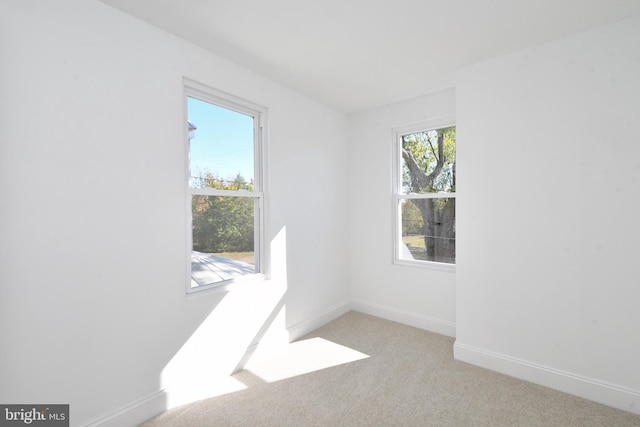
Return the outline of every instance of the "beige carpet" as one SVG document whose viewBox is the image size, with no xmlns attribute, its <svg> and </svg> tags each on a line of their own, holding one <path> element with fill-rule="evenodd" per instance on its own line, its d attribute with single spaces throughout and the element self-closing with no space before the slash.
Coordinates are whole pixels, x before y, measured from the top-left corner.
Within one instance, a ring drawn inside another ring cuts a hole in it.
<svg viewBox="0 0 640 427">
<path fill-rule="evenodd" d="M 194 403 L 168 411 L 149 421 L 144 426 L 453 426 L 640 426 L 640 416 L 612 408 L 453 360 L 452 349 L 454 339 L 355 312 L 350 312 L 304 338 L 287 350 L 271 357 L 262 356 L 233 377 L 246 385 L 247 389 Z M 318 368 L 322 369 L 303 374 L 294 374 Z"/>
</svg>

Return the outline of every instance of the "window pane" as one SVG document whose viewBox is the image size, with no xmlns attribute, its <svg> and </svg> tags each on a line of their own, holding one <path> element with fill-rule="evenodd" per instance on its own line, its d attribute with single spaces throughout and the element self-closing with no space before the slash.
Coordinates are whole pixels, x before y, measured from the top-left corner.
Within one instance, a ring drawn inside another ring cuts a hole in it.
<svg viewBox="0 0 640 427">
<path fill-rule="evenodd" d="M 430 199 L 404 199 L 400 201 L 401 213 L 402 240 L 400 244 L 400 259 L 431 261 L 455 264 L 455 198 L 432 198 Z"/>
<path fill-rule="evenodd" d="M 456 136 L 455 127 L 450 127 L 402 135 L 402 185 L 402 194 L 417 193 L 455 192 L 455 171 L 456 149 L 455 144 Z"/>
<path fill-rule="evenodd" d="M 201 286 L 233 279 L 238 277 L 256 273 L 254 226 L 255 222 L 257 200 L 253 198 L 239 197 L 193 195 L 192 200 L 192 229 L 193 247 L 191 263 L 192 269 L 192 287 Z"/>
<path fill-rule="evenodd" d="M 190 134 L 190 165 L 191 177 L 190 182 L 191 188 L 200 188 L 204 186 L 214 187 L 213 182 L 224 183 L 241 178 L 252 185 L 254 181 L 254 130 L 253 117 L 240 113 L 194 98 L 188 97 L 188 117 Z"/>
</svg>

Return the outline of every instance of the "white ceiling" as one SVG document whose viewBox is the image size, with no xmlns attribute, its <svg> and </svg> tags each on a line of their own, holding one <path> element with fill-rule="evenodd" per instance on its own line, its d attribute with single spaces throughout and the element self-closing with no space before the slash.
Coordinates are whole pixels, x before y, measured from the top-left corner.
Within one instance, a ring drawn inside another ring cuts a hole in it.
<svg viewBox="0 0 640 427">
<path fill-rule="evenodd" d="M 277 0 L 100 0 L 106 3 L 201 46 L 240 65 L 347 113 L 364 110 L 426 94 L 454 86 L 454 70 L 459 67 L 509 52 L 533 46 L 634 15 L 640 14 L 640 0 Z"/>
</svg>

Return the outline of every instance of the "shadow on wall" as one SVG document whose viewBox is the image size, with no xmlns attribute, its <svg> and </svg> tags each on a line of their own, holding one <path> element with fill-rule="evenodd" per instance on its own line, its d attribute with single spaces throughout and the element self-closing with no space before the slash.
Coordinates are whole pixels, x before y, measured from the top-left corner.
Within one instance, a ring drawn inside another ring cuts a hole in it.
<svg viewBox="0 0 640 427">
<path fill-rule="evenodd" d="M 234 284 L 230 291 L 212 291 L 189 295 L 185 304 L 193 305 L 196 310 L 204 304 L 213 304 L 213 307 L 164 368 L 161 375 L 161 387 L 166 393 L 166 409 L 203 399 L 244 389 L 245 385 L 234 379 L 230 375 L 242 369 L 256 350 L 287 345 L 290 341 L 286 326 L 286 312 L 285 299 L 287 287 L 286 244 L 286 229 L 284 226 L 273 239 L 271 243 L 271 272 L 269 280 Z"/>
</svg>

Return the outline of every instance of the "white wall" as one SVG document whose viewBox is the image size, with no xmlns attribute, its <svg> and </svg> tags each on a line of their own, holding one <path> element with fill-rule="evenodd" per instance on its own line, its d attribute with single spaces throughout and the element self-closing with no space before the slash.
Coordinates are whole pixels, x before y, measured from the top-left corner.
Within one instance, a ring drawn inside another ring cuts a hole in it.
<svg viewBox="0 0 640 427">
<path fill-rule="evenodd" d="M 440 271 L 392 264 L 393 253 L 392 224 L 392 128 L 455 114 L 455 94 L 452 89 L 350 116 L 349 137 L 349 174 L 350 280 L 355 309 L 374 315 L 453 336 L 455 332 L 455 273 L 451 271 Z"/>
<path fill-rule="evenodd" d="M 535 48 L 463 68 L 457 74 L 458 159 L 457 336 L 455 357 L 626 409 L 640 414 L 640 356 L 638 262 L 640 186 L 640 18 L 635 18 Z"/>
<path fill-rule="evenodd" d="M 347 227 L 344 217 L 346 201 L 345 116 L 98 2 L 82 0 L 38 1 L 11 0 L 0 2 L 0 138 L 1 217 L 0 226 L 0 343 L 0 401 L 4 403 L 70 403 L 73 426 L 103 420 L 129 404 L 133 413 L 111 422 L 132 424 L 164 406 L 163 386 L 177 393 L 205 383 L 213 385 L 217 376 L 229 374 L 274 317 L 281 332 L 301 333 L 341 310 L 347 300 Z M 277 281 L 240 287 L 229 293 L 209 293 L 185 298 L 185 211 L 182 80 L 185 76 L 268 107 L 271 199 L 268 237 L 275 249 Z"/>
</svg>

